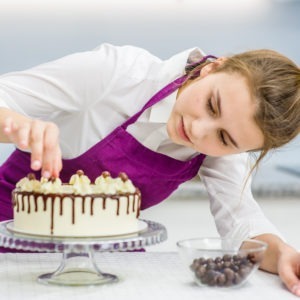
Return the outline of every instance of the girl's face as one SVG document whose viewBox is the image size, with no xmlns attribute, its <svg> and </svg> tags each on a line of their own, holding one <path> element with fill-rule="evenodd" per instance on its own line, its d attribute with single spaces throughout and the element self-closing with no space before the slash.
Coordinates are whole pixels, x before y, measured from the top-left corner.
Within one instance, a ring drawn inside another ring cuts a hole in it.
<svg viewBox="0 0 300 300">
<path fill-rule="evenodd" d="M 244 77 L 236 73 L 228 74 L 223 72 L 219 73 L 206 72 L 203 68 L 200 77 L 179 90 L 176 101 L 168 121 L 167 126 L 168 135 L 172 139 L 174 143 L 186 146 L 192 148 L 201 153 L 211 156 L 220 156 L 238 153 L 261 148 L 264 140 L 262 132 L 254 120 L 254 115 L 257 108 L 257 104 L 251 96 L 247 83 Z"/>
</svg>

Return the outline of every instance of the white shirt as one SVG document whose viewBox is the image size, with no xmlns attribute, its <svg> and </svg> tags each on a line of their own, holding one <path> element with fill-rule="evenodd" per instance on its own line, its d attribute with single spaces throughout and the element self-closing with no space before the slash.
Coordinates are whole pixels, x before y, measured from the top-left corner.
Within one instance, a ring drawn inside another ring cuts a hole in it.
<svg viewBox="0 0 300 300">
<path fill-rule="evenodd" d="M 33 118 L 38 118 L 56 123 L 60 129 L 60 142 L 63 158 L 73 158 L 82 154 L 139 110 L 153 94 L 178 77 L 183 75 L 188 58 L 194 54 L 197 48 L 187 50 L 164 61 L 151 54 L 143 49 L 130 46 L 117 47 L 109 44 L 103 44 L 94 50 L 70 55 L 49 63 L 43 64 L 25 71 L 8 73 L 0 77 L 0 106 L 9 108 Z M 206 157 L 199 171 L 199 175 L 207 190 L 209 196 L 211 211 L 214 217 L 218 231 L 222 237 L 246 238 L 265 233 L 272 233 L 280 235 L 274 226 L 265 217 L 252 195 L 250 186 L 251 179 L 244 188 L 245 180 L 250 170 L 247 153 L 216 158 L 212 157 Z M 163 153 L 180 160 L 185 160 L 196 155 L 195 150 L 174 144 L 169 138 L 166 131 L 166 124 L 176 97 L 176 91 L 162 101 L 145 111 L 136 122 L 128 127 L 128 131 L 144 145 L 152 150 Z"/>
</svg>

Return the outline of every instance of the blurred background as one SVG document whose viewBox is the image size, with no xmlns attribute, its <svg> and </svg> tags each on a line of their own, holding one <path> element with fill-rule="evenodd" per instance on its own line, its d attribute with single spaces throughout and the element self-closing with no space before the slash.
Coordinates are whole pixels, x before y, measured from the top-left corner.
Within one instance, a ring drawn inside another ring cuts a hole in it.
<svg viewBox="0 0 300 300">
<path fill-rule="evenodd" d="M 104 42 L 120 45 L 129 44 L 145 48 L 163 59 L 187 48 L 198 46 L 206 52 L 219 56 L 257 48 L 270 48 L 285 54 L 300 65 L 300 0 L 294 0 L 104 0 L 4 0 L 0 0 L 0 74 L 23 69 L 75 52 L 89 50 Z M 300 174 L 299 139 L 297 139 L 282 149 L 270 154 L 263 162 L 254 177 L 253 190 L 256 195 L 276 197 L 300 195 Z M 4 161 L 12 150 L 11 146 L 1 144 L 0 149 L 0 163 Z M 199 193 L 199 185 L 190 184 L 189 188 L 178 193 Z"/>
</svg>

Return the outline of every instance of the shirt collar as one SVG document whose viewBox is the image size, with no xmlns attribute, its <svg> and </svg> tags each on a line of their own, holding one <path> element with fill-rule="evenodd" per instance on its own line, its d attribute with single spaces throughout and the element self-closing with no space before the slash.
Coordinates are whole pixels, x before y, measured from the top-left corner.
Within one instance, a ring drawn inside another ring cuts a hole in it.
<svg viewBox="0 0 300 300">
<path fill-rule="evenodd" d="M 204 55 L 202 51 L 197 48 L 191 48 L 172 57 L 164 62 L 160 74 L 160 86 L 157 88 L 161 89 L 171 82 L 180 77 L 184 75 L 185 71 L 185 66 L 190 60 L 194 58 L 196 51 L 201 57 Z M 166 97 L 161 101 L 151 107 L 149 121 L 155 123 L 166 123 L 168 119 L 174 104 L 176 100 L 177 90 L 173 92 L 173 93 Z"/>
</svg>

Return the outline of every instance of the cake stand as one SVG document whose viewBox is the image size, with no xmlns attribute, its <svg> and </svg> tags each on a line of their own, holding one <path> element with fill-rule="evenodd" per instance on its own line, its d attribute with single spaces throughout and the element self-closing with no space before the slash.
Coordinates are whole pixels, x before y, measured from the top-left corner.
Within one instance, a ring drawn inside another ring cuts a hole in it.
<svg viewBox="0 0 300 300">
<path fill-rule="evenodd" d="M 140 230 L 134 233 L 120 236 L 100 237 L 82 237 L 78 238 L 64 237 L 38 236 L 15 232 L 13 229 L 13 220 L 0 222 L 0 246 L 26 251 L 41 252 L 61 252 L 63 255 L 59 266 L 54 272 L 40 275 L 37 279 L 39 283 L 72 286 L 79 286 L 96 285 L 110 283 L 118 281 L 118 277 L 113 274 L 103 273 L 98 267 L 95 261 L 95 252 L 101 252 L 130 251 L 142 249 L 147 246 L 153 245 L 161 242 L 167 239 L 167 232 L 164 226 L 158 223 L 147 220 L 139 220 Z"/>
</svg>

